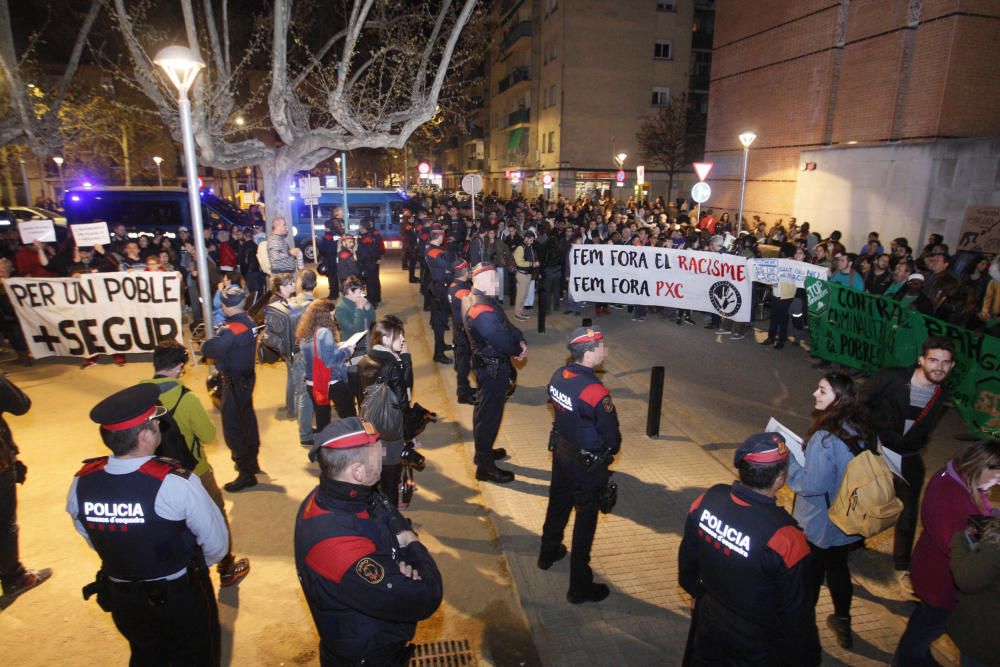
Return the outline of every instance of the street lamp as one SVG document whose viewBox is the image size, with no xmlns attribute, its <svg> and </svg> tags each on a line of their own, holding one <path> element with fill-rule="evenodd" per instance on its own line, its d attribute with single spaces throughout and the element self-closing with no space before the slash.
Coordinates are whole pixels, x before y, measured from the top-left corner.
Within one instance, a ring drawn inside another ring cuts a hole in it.
<svg viewBox="0 0 1000 667">
<path fill-rule="evenodd" d="M 205 64 L 197 54 L 187 47 L 175 45 L 163 48 L 155 55 L 153 62 L 162 68 L 167 76 L 178 90 L 178 100 L 180 115 L 193 234 L 196 251 L 196 264 L 198 272 L 198 283 L 202 307 L 202 316 L 206 340 L 214 335 L 212 324 L 213 318 L 200 199 L 197 185 L 198 181 L 194 137 L 192 128 L 191 107 L 188 97 L 188 91 Z"/>
<path fill-rule="evenodd" d="M 342 151 L 341 155 L 334 158 L 334 160 L 340 170 L 342 189 L 342 201 L 344 216 L 345 233 L 349 233 L 349 223 L 348 194 L 348 188 L 346 175 L 347 173 L 347 156 L 346 151 Z"/>
<path fill-rule="evenodd" d="M 742 229 L 742 225 L 744 206 L 744 202 L 746 183 L 748 164 L 749 150 L 751 145 L 758 136 L 754 132 L 748 131 L 740 134 L 738 138 L 744 149 L 744 156 L 742 172 L 739 211 L 737 221 L 737 237 Z"/>
<path fill-rule="evenodd" d="M 161 164 L 163 162 L 163 158 L 155 155 L 152 159 L 156 165 L 158 176 L 158 182 L 160 187 L 164 186 L 163 185 L 162 177 Z"/>
<path fill-rule="evenodd" d="M 65 195 L 65 184 L 62 166 L 64 162 L 64 158 L 60 156 L 55 156 L 51 159 L 56 163 L 58 171 L 60 182 L 60 186 L 64 197 Z"/>
<path fill-rule="evenodd" d="M 623 152 L 615 155 L 615 159 L 617 163 L 620 168 L 624 166 L 624 163 L 627 158 L 627 154 Z"/>
</svg>

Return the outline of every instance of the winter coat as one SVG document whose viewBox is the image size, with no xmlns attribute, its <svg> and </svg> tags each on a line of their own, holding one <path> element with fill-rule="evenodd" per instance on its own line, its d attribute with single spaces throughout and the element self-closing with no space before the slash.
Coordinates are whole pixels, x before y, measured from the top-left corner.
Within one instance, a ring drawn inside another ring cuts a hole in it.
<svg viewBox="0 0 1000 667">
<path fill-rule="evenodd" d="M 400 454 L 404 441 L 411 441 L 415 435 L 409 429 L 412 420 L 408 419 L 413 382 L 412 358 L 409 353 L 398 355 L 379 345 L 370 351 L 361 361 L 358 366 L 358 381 L 359 395 L 363 399 L 365 390 L 371 385 L 381 381 L 385 382 L 396 397 L 398 404 L 403 412 L 404 431 L 402 440 L 382 443 L 386 446 L 385 463 L 392 465 L 400 463 Z"/>
<path fill-rule="evenodd" d="M 0 373 L 0 473 L 7 472 L 14 464 L 17 459 L 18 449 L 14 442 L 11 430 L 3 417 L 3 413 L 8 413 L 19 416 L 24 414 L 31 408 L 31 399 L 4 375 Z"/>
<path fill-rule="evenodd" d="M 369 331 L 375 320 L 375 308 L 360 308 L 348 298 L 344 297 L 340 299 L 336 306 L 334 315 L 340 329 L 342 339 L 346 340 L 357 333 L 364 331 Z"/>
<path fill-rule="evenodd" d="M 335 381 L 347 381 L 347 363 L 350 357 L 348 349 L 339 347 L 330 329 L 322 328 L 317 330 L 315 334 L 318 353 L 325 366 L 331 370 L 331 383 Z M 314 356 L 313 345 L 313 338 L 309 337 L 299 342 L 299 351 L 302 356 L 305 367 L 305 376 L 306 384 L 311 386 L 313 373 L 312 369 Z"/>
<path fill-rule="evenodd" d="M 165 377 L 155 377 L 146 381 L 160 386 L 160 404 L 168 410 L 174 410 L 173 417 L 179 428 L 189 449 L 197 462 L 193 472 L 200 476 L 212 470 L 202 446 L 215 439 L 216 433 L 215 424 L 196 395 L 190 391 L 183 393 L 184 384 L 179 378 Z"/>
<path fill-rule="evenodd" d="M 939 421 L 944 411 L 944 405 L 948 398 L 948 389 L 942 386 L 933 406 L 926 412 L 923 419 L 919 420 L 904 434 L 905 421 L 910 408 L 910 383 L 915 367 L 895 367 L 880 369 L 862 388 L 863 401 L 870 410 L 876 434 L 883 445 L 895 452 L 905 455 L 916 455 L 926 444 L 932 431 Z"/>
<path fill-rule="evenodd" d="M 985 529 L 976 546 L 971 548 L 964 531 L 954 534 L 950 546 L 951 573 L 958 589 L 958 604 L 948 623 L 948 633 L 961 650 L 963 656 L 985 665 L 996 664 L 1000 653 L 1000 634 L 996 630 L 996 620 L 1000 615 L 1000 519 L 994 518 Z"/>
</svg>

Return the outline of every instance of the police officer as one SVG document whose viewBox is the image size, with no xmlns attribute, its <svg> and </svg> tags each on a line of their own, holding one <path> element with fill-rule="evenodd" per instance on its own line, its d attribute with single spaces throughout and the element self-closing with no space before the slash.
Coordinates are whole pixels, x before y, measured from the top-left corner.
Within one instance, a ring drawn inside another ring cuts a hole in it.
<svg viewBox="0 0 1000 667">
<path fill-rule="evenodd" d="M 493 448 L 502 420 L 508 389 L 516 377 L 510 357 L 520 361 L 527 359 L 527 346 L 521 331 L 510 323 L 497 299 L 498 279 L 495 267 L 487 263 L 481 263 L 473 269 L 473 292 L 463 299 L 462 318 L 472 347 L 472 364 L 478 383 L 477 402 L 473 414 L 473 427 L 475 446 L 476 480 L 508 483 L 514 480 L 514 473 L 496 466 L 496 461 L 507 456 L 503 448 Z"/>
<path fill-rule="evenodd" d="M 452 359 L 444 355 L 447 348 L 444 339 L 444 333 L 448 325 L 448 285 L 452 278 L 454 259 L 442 246 L 444 242 L 444 230 L 437 225 L 431 228 L 430 239 L 424 253 L 425 264 L 428 268 L 430 279 L 428 289 L 431 297 L 430 301 L 431 309 L 430 322 L 434 335 L 434 353 L 433 360 L 438 363 L 447 364 L 453 363 Z"/>
<path fill-rule="evenodd" d="M 66 506 L 77 530 L 99 554 L 102 563 L 97 582 L 84 590 L 87 597 L 96 589 L 101 608 L 111 612 L 115 625 L 131 646 L 131 665 L 218 665 L 220 660 L 220 631 L 217 607 L 207 567 L 219 562 L 228 550 L 228 533 L 223 517 L 197 477 L 172 460 L 153 456 L 161 440 L 157 418 L 166 412 L 158 403 L 159 388 L 144 382 L 111 395 L 93 408 L 89 417 L 100 425 L 101 437 L 113 455 L 87 460 L 71 483 Z"/>
<path fill-rule="evenodd" d="M 344 232 L 342 222 L 343 210 L 338 208 L 327 222 L 325 231 L 318 244 L 318 251 L 322 259 L 328 279 L 330 293 L 329 298 L 334 301 L 339 297 L 340 291 L 337 260 L 338 256 L 338 242 Z"/>
<path fill-rule="evenodd" d="M 238 474 L 236 478 L 222 487 L 229 492 L 235 492 L 257 485 L 256 473 L 260 472 L 258 461 L 260 441 L 257 420 L 253 405 L 253 394 L 255 383 L 255 359 L 256 343 L 253 331 L 254 322 L 245 311 L 246 293 L 238 286 L 233 285 L 225 289 L 220 296 L 221 306 L 227 322 L 215 337 L 205 342 L 202 347 L 203 356 L 215 360 L 216 367 L 220 372 L 222 385 L 221 408 L 224 439 L 231 452 Z"/>
<path fill-rule="evenodd" d="M 821 657 L 813 606 L 806 591 L 805 578 L 811 556 L 804 534 L 793 519 L 774 499 L 787 480 L 788 450 L 783 437 L 776 433 L 762 433 L 749 437 L 735 452 L 734 465 L 739 473 L 739 481 L 714 486 L 692 503 L 679 553 L 679 578 L 681 586 L 694 598 L 693 639 L 689 655 L 692 665 L 715 665 L 719 664 L 819 666 Z"/>
<path fill-rule="evenodd" d="M 401 254 L 402 269 L 408 272 L 408 278 L 410 283 L 415 283 L 419 282 L 415 276 L 416 262 L 417 226 L 417 222 L 413 215 L 412 210 L 410 206 L 404 206 L 400 222 Z"/>
<path fill-rule="evenodd" d="M 459 214 L 458 208 L 453 202 L 449 208 L 448 218 L 445 223 L 448 241 L 447 248 L 453 257 L 457 258 L 463 255 L 464 244 L 467 237 L 467 232 L 464 219 Z"/>
<path fill-rule="evenodd" d="M 432 225 L 425 210 L 421 210 L 418 214 L 418 221 L 415 227 L 416 243 L 416 256 L 419 264 L 420 272 L 419 282 L 420 286 L 420 292 L 424 297 L 424 302 L 423 307 L 424 311 L 429 311 L 431 296 L 429 288 L 430 280 L 430 273 L 426 265 L 425 258 L 425 251 L 430 238 L 430 234 Z"/>
<path fill-rule="evenodd" d="M 381 260 L 385 252 L 384 241 L 375 229 L 374 218 L 368 217 L 361 222 L 361 231 L 356 256 L 361 275 L 366 287 L 367 297 L 373 307 L 377 307 L 381 299 L 381 289 L 379 272 Z"/>
<path fill-rule="evenodd" d="M 443 589 L 441 575 L 432 557 L 403 517 L 376 487 L 381 475 L 383 446 L 371 424 L 353 416 L 328 425 L 316 437 L 309 458 L 320 461 L 320 485 L 308 495 L 297 514 L 294 538 L 297 573 L 320 637 L 320 662 L 324 667 L 354 665 L 394 666 L 407 664 L 413 649 L 407 644 L 415 634 L 416 623 L 431 616 L 442 602 Z"/>
<path fill-rule="evenodd" d="M 538 566 L 545 571 L 568 553 L 561 540 L 571 511 L 576 508 L 570 567 L 570 584 L 567 598 L 570 603 L 598 602 L 606 598 L 610 591 L 606 584 L 594 583 L 589 561 L 596 528 L 599 509 L 610 510 L 601 506 L 602 500 L 615 492 L 609 484 L 611 473 L 607 468 L 622 444 L 618 418 L 610 395 L 593 370 L 606 359 L 607 351 L 602 332 L 596 327 L 574 329 L 566 344 L 573 357 L 573 364 L 557 369 L 549 381 L 548 390 L 555 416 L 550 444 L 553 454 L 551 482 Z"/>
<path fill-rule="evenodd" d="M 464 329 L 462 318 L 462 300 L 471 294 L 469 263 L 463 259 L 458 259 L 453 265 L 453 273 L 454 279 L 448 287 L 448 295 L 452 320 L 455 369 L 457 377 L 457 401 L 462 404 L 475 405 L 476 401 L 474 392 L 469 381 L 469 376 L 471 369 L 471 352 L 468 336 Z"/>
<path fill-rule="evenodd" d="M 361 279 L 361 269 L 357 261 L 355 254 L 355 237 L 351 234 L 345 234 L 341 237 L 340 244 L 340 250 L 337 256 L 337 278 L 340 282 L 341 288 L 346 280 L 352 276 Z"/>
</svg>

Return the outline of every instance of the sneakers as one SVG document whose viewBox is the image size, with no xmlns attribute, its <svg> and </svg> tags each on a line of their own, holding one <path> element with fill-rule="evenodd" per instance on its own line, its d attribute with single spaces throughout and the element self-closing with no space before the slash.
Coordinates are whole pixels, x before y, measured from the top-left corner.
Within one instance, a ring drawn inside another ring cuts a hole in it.
<svg viewBox="0 0 1000 667">
<path fill-rule="evenodd" d="M 554 563 L 559 561 L 567 555 L 568 551 L 567 546 L 560 544 L 558 551 L 554 554 L 549 555 L 541 552 L 537 561 L 538 568 L 542 570 L 548 570 Z"/>
<path fill-rule="evenodd" d="M 785 346 L 785 342 L 783 341 L 779 341 L 774 344 L 773 350 L 780 350 L 784 348 Z"/>
<path fill-rule="evenodd" d="M 581 604 L 587 602 L 599 602 L 607 598 L 610 593 L 609 587 L 605 584 L 599 584 L 593 583 L 587 590 L 576 592 L 571 589 L 567 594 L 567 600 L 572 604 Z"/>
<path fill-rule="evenodd" d="M 728 330 L 721 327 L 720 327 L 715 330 L 715 334 L 723 335 L 727 335 L 732 333 L 732 332 Z"/>
<path fill-rule="evenodd" d="M 850 649 L 853 647 L 853 641 L 851 629 L 851 619 L 848 617 L 841 617 L 831 614 L 826 618 L 826 624 L 834 634 L 836 641 L 841 648 Z"/>
<path fill-rule="evenodd" d="M 40 570 L 25 570 L 19 579 L 12 585 L 4 590 L 2 596 L 0 596 L 0 610 L 5 609 L 11 605 L 19 596 L 28 591 L 39 586 L 50 578 L 53 571 L 49 568 L 45 568 Z"/>
<path fill-rule="evenodd" d="M 523 314 L 515 314 L 515 318 L 521 321 L 526 321 L 530 319 L 529 315 Z"/>
<path fill-rule="evenodd" d="M 742 333 L 732 333 L 731 338 L 731 340 L 739 340 L 744 338 L 746 334 Z"/>
<path fill-rule="evenodd" d="M 902 592 L 907 596 L 911 598 L 916 598 L 916 596 L 912 583 L 910 572 L 907 570 L 901 570 L 895 572 L 897 583 Z"/>
<path fill-rule="evenodd" d="M 248 558 L 240 558 L 242 559 L 232 561 L 228 566 L 223 567 L 220 563 L 219 572 L 221 587 L 230 587 L 236 585 L 246 577 L 250 571 L 250 564 Z"/>
<path fill-rule="evenodd" d="M 683 322 L 690 325 L 695 326 L 696 322 L 689 316 L 685 316 L 683 319 Z"/>
</svg>

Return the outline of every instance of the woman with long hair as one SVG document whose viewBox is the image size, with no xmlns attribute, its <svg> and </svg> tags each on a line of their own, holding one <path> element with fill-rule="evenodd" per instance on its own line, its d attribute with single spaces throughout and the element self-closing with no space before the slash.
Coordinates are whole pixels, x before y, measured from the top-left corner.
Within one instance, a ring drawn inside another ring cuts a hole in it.
<svg viewBox="0 0 1000 667">
<path fill-rule="evenodd" d="M 1000 482 L 1000 441 L 984 440 L 972 444 L 931 478 L 926 487 L 921 507 L 922 532 L 913 551 L 911 566 L 911 577 L 914 590 L 919 600 L 896 649 L 893 665 L 937 665 L 931 654 L 931 646 L 946 630 L 950 618 L 958 603 L 957 589 L 950 568 L 950 545 L 955 534 L 965 530 L 972 516 L 990 516 L 996 512 L 990 503 L 990 489 Z"/>
<path fill-rule="evenodd" d="M 359 363 L 358 374 L 359 393 L 362 398 L 366 389 L 373 384 L 384 382 L 395 396 L 397 405 L 402 412 L 403 433 L 401 438 L 393 440 L 382 439 L 385 448 L 380 485 L 381 490 L 394 505 L 398 505 L 403 451 L 415 447 L 412 421 L 409 417 L 413 382 L 412 360 L 408 348 L 402 323 L 396 316 L 389 316 L 375 322 L 371 331 L 371 346 L 368 353 Z"/>
<path fill-rule="evenodd" d="M 835 612 L 825 620 L 842 648 L 851 648 L 853 644 L 850 612 L 853 590 L 848 563 L 848 552 L 861 544 L 862 536 L 846 534 L 830 521 L 827 513 L 849 462 L 864 449 L 872 447 L 875 441 L 867 414 L 859 399 L 856 385 L 848 375 L 835 371 L 822 377 L 814 394 L 815 417 L 806 437 L 804 465 L 800 465 L 794 457 L 790 457 L 788 485 L 796 494 L 793 515 L 803 529 L 812 553 L 812 565 L 806 576 L 807 591 L 815 606 L 824 578 L 832 598 Z"/>
<path fill-rule="evenodd" d="M 339 330 L 333 315 L 335 303 L 328 299 L 319 299 L 312 302 L 300 318 L 296 331 L 296 339 L 305 369 L 305 382 L 314 407 L 317 432 L 323 430 L 331 421 L 331 401 L 341 419 L 357 415 L 355 400 L 348 386 L 347 363 L 352 356 L 354 345 L 338 345 Z M 313 384 L 314 359 L 319 361 L 331 372 L 326 394 L 330 402 L 317 402 Z"/>
</svg>

